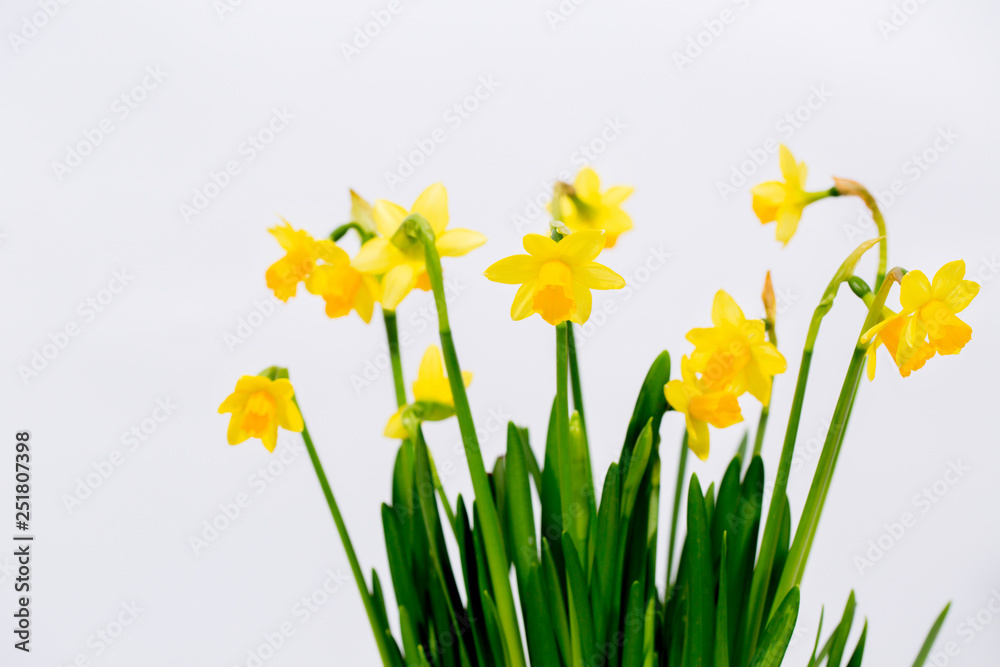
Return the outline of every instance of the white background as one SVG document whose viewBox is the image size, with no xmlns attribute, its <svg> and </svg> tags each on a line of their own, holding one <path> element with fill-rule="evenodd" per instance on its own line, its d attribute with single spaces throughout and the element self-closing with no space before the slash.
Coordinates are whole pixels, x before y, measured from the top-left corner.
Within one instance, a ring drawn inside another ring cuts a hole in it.
<svg viewBox="0 0 1000 667">
<path fill-rule="evenodd" d="M 601 258 L 627 278 L 634 291 L 595 297 L 595 323 L 607 297 L 615 311 L 584 340 L 581 360 L 597 475 L 616 459 L 638 386 L 657 352 L 670 349 L 677 369 L 688 328 L 708 325 L 712 295 L 722 287 L 756 317 L 764 272 L 770 268 L 783 305 L 777 328 L 790 371 L 777 379 L 764 457 L 770 474 L 776 465 L 805 329 L 822 289 L 843 257 L 868 235 L 858 200 L 827 200 L 809 209 L 794 240 L 785 250 L 751 213 L 748 187 L 779 174 L 773 154 L 725 199 L 717 187 L 768 140 L 784 140 L 810 168 L 810 188 L 826 189 L 833 174 L 858 179 L 874 190 L 903 189 L 886 208 L 891 263 L 931 273 L 947 261 L 963 257 L 983 291 L 964 315 L 976 333 L 959 357 L 938 358 L 904 381 L 884 355 L 876 383 L 864 381 L 805 579 L 799 634 L 788 664 L 805 664 L 822 603 L 837 618 L 852 587 L 871 626 L 866 665 L 910 664 L 936 614 L 949 599 L 955 603 L 937 646 L 956 642 L 951 665 L 992 665 L 1000 648 L 1000 619 L 976 632 L 963 620 L 985 608 L 1000 585 L 995 492 L 1000 464 L 995 425 L 1000 237 L 991 197 L 998 179 L 998 6 L 984 1 L 908 3 L 890 34 L 891 0 L 813 4 L 779 0 L 666 3 L 589 0 L 578 6 L 548 2 L 461 3 L 402 0 L 389 24 L 349 59 L 342 50 L 387 3 L 247 2 L 221 15 L 211 0 L 158 3 L 88 0 L 67 3 L 35 33 L 23 23 L 41 9 L 35 2 L 8 0 L 0 11 L 0 68 L 2 172 L 0 436 L 8 441 L 2 488 L 8 521 L 14 430 L 32 429 L 34 448 L 34 653 L 10 657 L 11 560 L 2 559 L 3 664 L 68 665 L 82 655 L 94 665 L 245 665 L 264 634 L 291 620 L 296 632 L 266 665 L 375 665 L 378 655 L 352 579 L 304 624 L 292 607 L 348 565 L 307 458 L 301 454 L 258 494 L 250 476 L 274 460 L 256 441 L 229 448 L 218 406 L 240 376 L 273 364 L 287 365 L 361 559 L 388 579 L 378 503 L 387 500 L 395 444 L 380 435 L 394 405 L 390 374 L 381 370 L 368 386 L 351 385 L 370 365 L 385 365 L 381 320 L 327 319 L 321 300 L 304 293 L 275 311 L 239 346 L 225 341 L 268 295 L 263 272 L 282 252 L 267 232 L 278 214 L 321 237 L 348 217 L 347 187 L 408 206 L 427 184 L 443 181 L 449 192 L 452 225 L 485 232 L 490 243 L 444 268 L 459 289 L 450 309 L 462 365 L 476 374 L 469 393 L 489 463 L 504 450 L 502 430 L 486 430 L 491 412 L 529 426 L 539 442 L 554 389 L 553 330 L 538 318 L 514 324 L 507 315 L 514 290 L 481 277 L 488 263 L 518 251 L 521 233 L 547 229 L 526 203 L 582 166 L 581 144 L 595 146 L 594 166 L 607 184 L 635 185 L 628 207 L 637 227 Z M 819 336 L 790 493 L 797 517 L 818 456 L 806 448 L 828 421 L 865 311 L 845 289 Z M 434 329 L 429 294 L 409 296 L 399 310 L 409 380 Z M 426 429 L 452 499 L 471 489 L 453 420 Z M 196 554 L 188 541 L 242 492 L 252 503 L 208 548 Z M 705 482 L 719 479 L 743 431 L 714 432 L 711 459 L 691 466 Z M 447 140 L 393 190 L 384 176 L 439 127 Z M 241 170 L 202 212 L 186 221 L 180 210 L 232 159 Z M 71 322 L 81 330 L 37 375 L 24 380 L 18 370 Z M 871 568 L 854 564 L 905 511 L 918 519 Z M 61 180 L 54 167 L 106 117 L 114 129 Z M 124 461 L 86 500 L 68 510 L 65 499 L 117 449 Z M 295 117 L 251 162 L 239 146 L 268 125 L 276 108 Z M 138 448 L 124 446 L 121 435 L 153 415 L 158 398 L 178 406 Z M 136 621 L 98 656 L 94 636 L 134 600 L 142 609 Z M 925 514 L 912 498 L 946 474 L 953 461 L 969 468 Z M 665 515 L 682 423 L 674 414 L 663 425 Z M 148 67 L 166 75 L 124 119 L 112 104 L 141 84 Z M 124 269 L 130 283 L 91 319 L 79 308 Z M 482 76 L 499 84 L 459 124 L 448 111 L 474 93 Z M 700 38 L 705 47 L 681 67 L 675 57 Z M 610 143 L 597 140 L 609 121 L 623 128 Z M 645 271 L 655 252 L 670 253 L 666 265 Z M 911 159 L 925 152 L 936 161 L 923 171 Z M 754 424 L 758 409 L 748 400 L 743 411 Z M 873 256 L 861 268 L 870 281 Z"/>
</svg>

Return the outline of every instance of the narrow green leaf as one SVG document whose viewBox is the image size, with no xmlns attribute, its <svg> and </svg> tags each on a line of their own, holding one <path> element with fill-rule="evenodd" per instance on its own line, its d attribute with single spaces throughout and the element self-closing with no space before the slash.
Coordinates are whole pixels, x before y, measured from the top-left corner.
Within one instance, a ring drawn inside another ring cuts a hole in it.
<svg viewBox="0 0 1000 667">
<path fill-rule="evenodd" d="M 632 514 L 639 491 L 639 485 L 645 473 L 652 448 L 652 421 L 650 420 L 640 434 L 633 451 L 634 455 L 627 459 L 627 467 L 625 471 L 625 479 L 621 499 L 621 510 L 623 519 L 627 521 Z"/>
<path fill-rule="evenodd" d="M 825 608 L 821 606 L 821 613 L 813 651 L 807 667 L 815 667 L 817 663 L 817 651 L 821 637 L 825 610 Z"/>
<path fill-rule="evenodd" d="M 419 665 L 418 654 L 418 644 L 416 638 L 416 632 L 412 621 L 406 607 L 401 605 L 399 606 L 400 618 L 401 632 L 407 665 L 413 667 Z"/>
<path fill-rule="evenodd" d="M 950 609 L 950 602 L 942 611 L 937 618 L 923 644 L 912 667 L 922 667 L 924 664 L 937 637 Z"/>
<path fill-rule="evenodd" d="M 570 631 L 566 611 L 566 605 L 558 573 L 555 566 L 548 541 L 542 540 L 542 580 L 549 608 L 549 614 L 564 664 L 570 664 L 571 658 L 571 648 Z"/>
<path fill-rule="evenodd" d="M 636 580 L 631 586 L 628 598 L 626 615 L 624 621 L 624 640 L 621 667 L 643 667 L 643 653 L 645 638 L 645 615 L 643 609 L 643 598 L 644 590 Z"/>
<path fill-rule="evenodd" d="M 857 645 L 846 667 L 861 667 L 866 640 L 868 626 L 867 619 L 864 624 L 862 633 Z"/>
<path fill-rule="evenodd" d="M 832 645 L 827 663 L 828 667 L 840 667 L 841 663 L 853 622 L 856 606 L 854 592 L 852 591 L 849 597 L 840 623 L 835 633 L 835 637 Z"/>
<path fill-rule="evenodd" d="M 785 597 L 781 603 L 765 629 L 757 650 L 749 667 L 779 667 L 782 662 L 793 632 L 798 613 L 800 598 L 798 587 L 794 587 Z"/>
<path fill-rule="evenodd" d="M 727 555 L 726 538 L 727 534 L 724 530 L 722 537 L 719 572 L 719 582 L 718 599 L 716 613 L 715 640 L 714 667 L 729 667 L 728 598 L 727 575 Z"/>
<path fill-rule="evenodd" d="M 542 478 L 540 468 L 536 457 L 530 445 L 529 430 L 525 427 L 518 427 L 518 429 L 523 447 L 528 470 L 532 477 L 536 489 L 540 497 L 542 485 Z"/>
<path fill-rule="evenodd" d="M 659 429 L 662 418 L 668 408 L 664 392 L 664 387 L 670 379 L 670 358 L 667 351 L 663 351 L 658 356 L 649 369 L 640 390 L 628 428 L 619 463 L 619 467 L 626 475 L 628 467 L 627 460 L 632 457 L 632 451 L 642 430 L 652 421 L 652 430 L 657 445 L 659 441 Z"/>
<path fill-rule="evenodd" d="M 686 546 L 689 566 L 687 586 L 689 597 L 689 604 L 685 645 L 685 667 L 710 667 L 713 659 L 714 607 L 712 597 L 714 586 L 710 538 L 704 499 L 697 475 L 692 475 L 689 487 Z"/>
<path fill-rule="evenodd" d="M 511 421 L 508 426 L 506 465 L 506 493 L 512 548 L 519 586 L 524 587 L 528 571 L 539 562 L 529 478 L 523 448 L 517 428 Z"/>
<path fill-rule="evenodd" d="M 565 557 L 572 648 L 574 657 L 584 661 L 584 664 L 590 664 L 595 651 L 595 643 L 592 614 L 588 602 L 587 585 L 572 538 L 568 533 L 563 532 L 563 549 Z"/>
<path fill-rule="evenodd" d="M 500 625 L 499 614 L 490 594 L 484 590 L 483 593 L 483 601 L 487 630 L 491 645 L 494 649 L 494 657 L 497 665 L 502 665 L 505 667 L 510 667 L 510 652 L 506 642 L 506 638 L 504 634 L 500 629 Z"/>
<path fill-rule="evenodd" d="M 409 550 L 402 540 L 402 531 L 399 520 L 392 507 L 382 504 L 382 515 L 387 554 L 391 578 L 396 599 L 399 606 L 415 610 L 411 616 L 418 627 L 422 623 L 423 619 L 418 602 L 419 597 L 414 586 L 414 574 L 408 561 Z"/>
<path fill-rule="evenodd" d="M 620 494 L 619 469 L 617 463 L 612 463 L 605 478 L 597 523 L 597 543 L 591 587 L 591 596 L 596 636 L 599 641 L 607 641 L 613 631 L 611 613 L 613 597 L 620 594 L 616 568 L 617 548 L 619 538 Z"/>
</svg>

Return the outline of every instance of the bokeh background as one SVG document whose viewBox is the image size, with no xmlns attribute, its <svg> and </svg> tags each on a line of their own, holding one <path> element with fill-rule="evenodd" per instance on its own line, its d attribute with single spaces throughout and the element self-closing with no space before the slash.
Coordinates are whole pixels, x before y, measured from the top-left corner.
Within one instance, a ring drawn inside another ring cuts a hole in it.
<svg viewBox="0 0 1000 667">
<path fill-rule="evenodd" d="M 295 631 L 264 665 L 376 665 L 377 652 L 342 549 L 307 458 L 291 435 L 272 457 L 256 442 L 229 448 L 218 406 L 239 377 L 275 363 L 288 367 L 362 562 L 388 579 L 378 504 L 387 500 L 395 444 L 380 435 L 394 403 L 381 322 L 326 318 L 318 296 L 273 303 L 263 273 L 282 253 L 267 231 L 280 216 L 320 237 L 348 218 L 348 189 L 408 205 L 431 182 L 448 186 L 452 225 L 481 230 L 490 243 L 465 257 L 446 261 L 452 322 L 463 366 L 476 374 L 469 393 L 487 460 L 503 453 L 503 420 L 526 424 L 540 441 L 554 388 L 554 335 L 540 318 L 514 324 L 507 315 L 514 288 L 488 283 L 481 273 L 490 262 L 518 251 L 521 234 L 547 230 L 542 203 L 552 183 L 590 163 L 609 184 L 636 186 L 627 207 L 636 224 L 602 260 L 627 278 L 631 289 L 599 296 L 580 351 L 596 474 L 616 459 L 640 381 L 658 351 L 686 354 L 685 331 L 708 324 L 712 295 L 725 288 L 755 317 L 764 274 L 770 268 L 779 300 L 778 336 L 791 368 L 777 379 L 764 463 L 774 473 L 807 321 L 835 267 L 873 228 L 857 199 L 828 200 L 809 209 L 794 240 L 784 249 L 750 211 L 749 187 L 779 174 L 773 147 L 783 141 L 810 167 L 810 188 L 828 188 L 833 174 L 859 180 L 881 195 L 890 231 L 890 263 L 931 272 L 960 257 L 983 291 L 964 315 L 976 332 L 960 357 L 938 358 L 904 381 L 883 356 L 878 380 L 863 384 L 804 582 L 802 610 L 789 664 L 805 664 L 822 604 L 836 618 L 852 588 L 870 627 L 866 665 L 909 664 L 940 608 L 954 601 L 936 649 L 954 641 L 957 653 L 936 665 L 987 665 L 1000 653 L 1000 533 L 996 525 L 999 236 L 991 198 L 1000 174 L 998 5 L 988 2 L 724 0 L 679 3 L 591 0 L 488 2 L 382 0 L 348 3 L 189 0 L 161 3 L 7 0 L 0 9 L 0 90 L 3 98 L 0 243 L 1 438 L 30 428 L 34 444 L 34 651 L 27 657 L 4 645 L 3 665 L 249 665 L 264 638 L 288 622 Z M 801 508 L 864 310 L 845 289 L 820 333 L 789 490 L 793 508 Z M 409 296 L 399 310 L 405 370 L 411 381 L 436 325 L 429 294 Z M 425 429 L 452 499 L 471 490 L 453 419 Z M 690 466 L 704 480 L 719 480 L 743 432 L 738 426 L 713 435 L 711 460 Z M 663 422 L 664 515 L 683 423 L 674 414 Z M 0 613 L 13 612 L 12 558 L 0 556 Z M 209 524 L 241 502 L 240 514 L 212 538 Z M 0 484 L 12 496 L 12 446 Z M 900 533 L 894 526 L 909 511 L 917 522 Z M 758 410 L 748 401 L 743 408 L 752 425 Z"/>
</svg>

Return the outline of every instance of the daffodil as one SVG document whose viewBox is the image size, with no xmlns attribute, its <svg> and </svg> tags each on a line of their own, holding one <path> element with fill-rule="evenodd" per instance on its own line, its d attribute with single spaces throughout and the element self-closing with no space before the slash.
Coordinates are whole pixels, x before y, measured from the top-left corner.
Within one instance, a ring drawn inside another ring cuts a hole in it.
<svg viewBox="0 0 1000 667">
<path fill-rule="evenodd" d="M 797 163 L 788 148 L 781 144 L 779 148 L 780 168 L 785 180 L 765 182 L 752 188 L 752 206 L 762 224 L 777 221 L 776 239 L 786 244 L 791 240 L 796 230 L 804 208 L 809 204 L 830 195 L 830 191 L 826 191 L 811 193 L 804 190 L 807 173 L 806 163 Z"/>
<path fill-rule="evenodd" d="M 605 247 L 610 248 L 614 246 L 620 234 L 631 229 L 634 225 L 629 215 L 622 210 L 621 205 L 633 192 L 633 188 L 628 186 L 614 186 L 601 193 L 599 177 L 591 168 L 586 167 L 578 173 L 572 188 L 564 187 L 557 195 L 554 208 L 550 203 L 550 211 L 572 231 L 595 230 L 602 230 L 607 234 Z"/>
<path fill-rule="evenodd" d="M 440 421 L 455 415 L 454 401 L 449 381 L 444 372 L 441 353 L 438 347 L 431 345 L 426 351 L 420 365 L 417 378 L 413 385 L 414 402 L 401 408 L 391 417 L 386 426 L 384 434 L 390 438 L 405 439 L 414 435 L 417 425 L 423 421 Z M 465 387 L 472 382 L 472 373 L 463 372 L 462 376 Z"/>
<path fill-rule="evenodd" d="M 284 225 L 275 227 L 269 230 L 286 252 L 285 256 L 270 266 L 265 273 L 267 286 L 274 291 L 275 296 L 283 301 L 295 296 L 299 282 L 306 280 L 313 272 L 319 260 L 330 258 L 337 249 L 334 243 L 328 239 L 317 241 L 306 231 L 293 229 L 289 223 L 283 220 Z"/>
<path fill-rule="evenodd" d="M 326 303 L 326 314 L 332 318 L 344 316 L 355 310 L 365 323 L 370 322 L 374 306 L 379 297 L 379 284 L 377 279 L 372 276 L 362 273 L 352 266 L 348 254 L 336 245 L 326 253 L 326 263 L 315 266 L 305 282 L 308 291 L 322 297 Z"/>
<path fill-rule="evenodd" d="M 765 406 L 769 404 L 773 376 L 784 372 L 787 366 L 785 359 L 772 343 L 766 341 L 765 324 L 760 320 L 748 320 L 731 296 L 721 290 L 715 296 L 712 309 L 713 328 L 693 328 L 687 335 L 687 339 L 696 346 L 691 358 L 693 368 L 701 374 L 705 386 L 712 391 L 730 390 L 738 396 L 747 391 Z"/>
<path fill-rule="evenodd" d="M 736 393 L 729 390 L 713 390 L 698 377 L 693 369 L 688 357 L 683 357 L 681 363 L 682 379 L 671 380 L 665 387 L 664 391 L 668 402 L 673 409 L 684 414 L 688 436 L 688 446 L 702 460 L 707 460 L 709 453 L 709 424 L 717 428 L 725 428 L 743 420 Z"/>
<path fill-rule="evenodd" d="M 957 354 L 971 339 L 973 329 L 956 315 L 965 309 L 979 292 L 980 287 L 977 283 L 964 279 L 966 268 L 964 260 L 957 260 L 944 265 L 930 282 L 923 272 L 917 270 L 908 273 L 902 278 L 900 293 L 901 312 L 890 316 L 864 334 L 862 342 L 872 341 L 867 353 L 869 379 L 873 379 L 875 372 L 876 351 L 880 345 L 885 345 L 904 378 L 913 371 L 920 369 L 926 361 L 936 354 L 946 355 Z"/>
<path fill-rule="evenodd" d="M 227 436 L 229 444 L 234 445 L 241 443 L 250 438 L 259 438 L 268 451 L 274 452 L 277 441 L 277 431 L 279 426 L 289 431 L 300 433 L 303 429 L 303 420 L 294 400 L 294 389 L 287 378 L 272 379 L 262 376 L 243 376 L 238 381 L 234 392 L 222 402 L 219 408 L 219 413 L 232 413 Z"/>
<path fill-rule="evenodd" d="M 351 264 L 362 273 L 382 276 L 382 303 L 385 310 L 394 311 L 403 298 L 414 288 L 429 290 L 430 284 L 426 268 L 424 249 L 418 242 L 403 250 L 390 241 L 405 218 L 411 214 L 420 214 L 427 220 L 435 235 L 438 254 L 443 257 L 462 256 L 485 243 L 486 237 L 477 232 L 465 229 L 447 229 L 449 218 L 446 189 L 439 183 L 430 186 L 418 197 L 409 213 L 399 205 L 383 200 L 376 200 L 372 210 L 372 215 L 380 236 L 366 242 Z"/>
<path fill-rule="evenodd" d="M 604 290 L 619 289 L 625 286 L 624 279 L 606 266 L 593 261 L 605 246 L 605 233 L 596 229 L 571 233 L 557 242 L 548 237 L 537 234 L 529 234 L 523 237 L 523 246 L 528 255 L 516 255 L 499 260 L 486 270 L 485 275 L 491 281 L 507 284 L 520 284 L 511 309 L 511 317 L 516 321 L 537 313 L 552 326 L 568 320 L 582 325 L 589 317 L 592 306 L 591 289 Z"/>
</svg>

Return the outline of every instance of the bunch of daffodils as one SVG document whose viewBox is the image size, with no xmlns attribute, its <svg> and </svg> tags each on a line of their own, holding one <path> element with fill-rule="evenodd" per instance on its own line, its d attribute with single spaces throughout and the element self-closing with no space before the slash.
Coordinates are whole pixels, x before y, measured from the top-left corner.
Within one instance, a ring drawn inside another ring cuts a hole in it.
<svg viewBox="0 0 1000 667">
<path fill-rule="evenodd" d="M 553 190 L 550 233 L 524 235 L 523 250 L 487 267 L 486 279 L 516 287 L 509 316 L 515 323 L 536 314 L 556 332 L 556 393 L 544 438 L 533 438 L 522 425 L 508 423 L 506 454 L 486 469 L 466 391 L 472 377 L 458 362 L 445 299 L 442 257 L 463 256 L 486 242 L 477 231 L 449 228 L 448 195 L 442 184 L 429 186 L 408 210 L 385 200 L 370 204 L 351 191 L 351 220 L 319 240 L 287 223 L 270 230 L 286 253 L 265 272 L 266 285 L 283 301 L 296 296 L 299 284 L 323 299 L 330 319 L 356 312 L 367 324 L 380 304 L 392 363 L 396 402 L 381 433 L 399 447 L 391 478 L 392 504 L 381 507 L 392 595 L 375 571 L 366 579 L 285 369 L 276 367 L 240 379 L 218 412 L 231 414 L 227 440 L 234 445 L 255 437 L 273 452 L 279 428 L 301 433 L 357 583 L 384 667 L 571 667 L 599 665 L 618 667 L 772 667 L 782 664 L 799 616 L 800 586 L 865 366 L 870 380 L 881 348 L 906 378 L 936 356 L 956 355 L 971 341 L 972 328 L 958 316 L 979 292 L 960 259 L 946 264 L 929 279 L 920 270 L 888 269 L 886 225 L 873 196 L 857 182 L 837 178 L 829 190 L 805 191 L 806 166 L 780 147 L 781 179 L 752 188 L 752 208 L 762 224 L 776 222 L 778 241 L 790 244 L 809 205 L 830 197 L 857 196 L 871 209 L 879 235 L 862 244 L 837 267 L 810 320 L 776 474 L 767 485 L 761 455 L 776 378 L 789 367 L 778 347 L 775 299 L 770 273 L 765 278 L 760 315 L 742 309 L 728 293 L 719 289 L 710 307 L 711 327 L 692 328 L 676 374 L 666 350 L 655 359 L 640 389 L 620 453 L 598 488 L 593 475 L 585 414 L 574 329 L 590 319 L 593 290 L 619 290 L 626 285 L 606 253 L 633 224 L 622 206 L 633 188 L 619 185 L 604 190 L 590 168 Z M 792 508 L 786 492 L 818 329 L 845 282 L 864 312 L 851 359 L 804 507 Z M 396 325 L 396 311 L 413 289 L 433 291 L 441 341 L 427 349 L 408 393 Z M 455 417 L 459 421 L 474 497 L 450 497 L 440 481 L 421 424 Z M 750 402 L 761 406 L 751 448 L 749 431 L 719 482 L 704 488 L 696 475 L 687 476 L 688 451 L 705 461 L 710 455 L 710 431 L 742 423 Z M 856 609 L 853 592 L 824 644 L 822 615 L 809 666 L 858 667 L 863 660 L 868 624 L 853 649 L 847 647 Z M 671 411 L 683 416 L 669 519 L 660 520 L 662 458 L 672 447 L 660 439 Z M 855 273 L 862 256 L 878 245 L 878 267 L 871 285 Z M 948 608 L 934 624 L 913 665 L 924 665 Z M 361 245 L 353 258 L 337 243 L 353 231 Z M 659 525 L 668 526 L 667 552 L 657 553 Z M 772 488 L 766 513 L 759 489 Z M 686 513 L 686 535 L 677 531 L 680 512 Z M 898 283 L 899 307 L 886 303 Z M 665 561 L 666 580 L 655 580 Z"/>
</svg>

